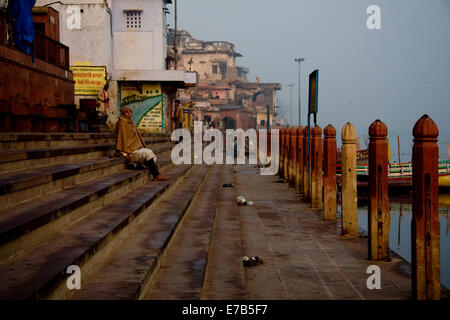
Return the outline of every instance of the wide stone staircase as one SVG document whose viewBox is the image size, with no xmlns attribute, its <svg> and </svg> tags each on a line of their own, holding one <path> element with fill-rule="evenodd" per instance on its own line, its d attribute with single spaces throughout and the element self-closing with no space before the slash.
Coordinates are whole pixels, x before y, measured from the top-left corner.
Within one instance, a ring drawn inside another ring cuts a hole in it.
<svg viewBox="0 0 450 320">
<path fill-rule="evenodd" d="M 147 169 L 129 169 L 122 157 L 113 155 L 114 139 L 111 133 L 69 133 L 37 134 L 0 134 L 0 300 L 19 299 L 125 299 L 152 298 L 149 288 L 161 262 L 186 216 L 192 216 L 196 222 L 186 229 L 203 234 L 204 239 L 192 249 L 200 255 L 200 265 L 196 265 L 196 270 L 200 270 L 200 287 L 205 272 L 210 238 L 215 214 L 215 202 L 210 206 L 205 204 L 217 194 L 224 166 L 174 165 L 169 156 L 174 145 L 165 135 L 147 135 L 143 138 L 158 157 L 157 163 L 161 171 L 170 177 L 168 181 L 152 181 Z M 81 290 L 68 290 L 67 280 L 71 275 L 67 270 L 73 264 L 81 269 Z"/>
</svg>

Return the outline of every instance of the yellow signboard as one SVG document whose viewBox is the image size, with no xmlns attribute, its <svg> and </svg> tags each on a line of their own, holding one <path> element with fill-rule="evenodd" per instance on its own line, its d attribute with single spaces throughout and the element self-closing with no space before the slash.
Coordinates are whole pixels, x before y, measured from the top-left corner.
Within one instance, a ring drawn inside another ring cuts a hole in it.
<svg viewBox="0 0 450 320">
<path fill-rule="evenodd" d="M 106 67 L 102 66 L 71 66 L 70 69 L 73 73 L 73 77 L 75 82 L 75 95 L 97 95 L 99 91 L 104 85 L 106 82 Z"/>
</svg>

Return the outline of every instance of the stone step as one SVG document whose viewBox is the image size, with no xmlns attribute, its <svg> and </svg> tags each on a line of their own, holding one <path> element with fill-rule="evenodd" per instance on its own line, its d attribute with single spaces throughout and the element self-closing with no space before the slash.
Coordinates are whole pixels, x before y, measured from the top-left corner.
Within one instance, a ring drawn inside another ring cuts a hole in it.
<svg viewBox="0 0 450 320">
<path fill-rule="evenodd" d="M 107 155 L 108 151 L 113 153 L 115 143 L 99 143 L 80 146 L 75 146 L 44 148 L 18 149 L 0 151 L 0 173 L 5 172 L 11 172 L 40 167 L 52 164 L 66 163 L 76 161 L 80 161 L 98 158 Z M 155 139 L 147 137 L 143 139 L 151 149 L 153 145 L 161 143 L 173 143 L 168 141 L 165 139 Z"/>
<path fill-rule="evenodd" d="M 235 187 L 231 188 L 221 188 L 218 197 L 214 224 L 208 256 L 208 260 L 202 288 L 201 300 L 238 300 L 249 299 L 246 295 L 246 277 L 242 259 L 244 255 L 252 254 L 252 252 L 244 252 L 242 234 L 243 227 L 240 223 L 241 210 L 247 207 L 241 207 L 236 204 L 236 197 L 240 194 L 233 166 L 226 165 L 223 172 L 223 180 L 220 185 L 231 183 Z"/>
<path fill-rule="evenodd" d="M 0 150 L 30 149 L 37 148 L 75 147 L 90 144 L 114 143 L 114 137 L 112 133 L 0 133 Z"/>
<path fill-rule="evenodd" d="M 148 182 L 150 176 L 148 170 L 126 170 L 83 183 L 70 188 L 53 193 L 0 211 L 0 259 L 7 259 L 15 255 L 17 251 L 25 250 L 47 239 L 53 234 L 70 223 L 110 203 L 129 192 Z M 170 150 L 159 156 L 157 163 L 162 172 L 173 165 L 170 158 Z"/>
<path fill-rule="evenodd" d="M 141 222 L 133 225 L 128 237 L 119 245 L 91 272 L 82 279 L 81 290 L 72 290 L 65 299 L 78 299 L 126 300 L 139 298 L 146 284 L 159 267 L 160 261 L 170 246 L 171 240 L 179 229 L 184 229 L 185 218 L 199 200 L 196 200 L 202 191 L 198 190 L 209 188 L 210 184 L 210 167 L 202 165 L 194 168 L 173 191 L 162 195 L 156 211 L 147 211 L 141 217 Z M 200 230 L 193 230 L 191 237 L 196 238 Z"/>
<path fill-rule="evenodd" d="M 39 148 L 53 148 L 72 147 L 95 144 L 114 143 L 115 141 L 113 134 L 110 132 L 108 133 L 0 133 L 0 150 L 30 149 Z M 142 135 L 144 140 L 154 142 L 162 142 L 170 140 L 169 136 L 165 134 L 153 133 L 155 134 L 143 133 Z"/>
<path fill-rule="evenodd" d="M 37 246 L 28 250 L 19 253 L 11 259 L 0 261 L 0 300 L 25 299 L 40 299 L 44 298 L 59 299 L 67 294 L 66 281 L 69 275 L 65 272 L 70 265 L 76 265 L 80 267 L 83 274 L 87 274 L 116 243 L 126 236 L 129 224 L 147 209 L 151 210 L 154 202 L 180 179 L 192 167 L 189 165 L 180 165 L 170 169 L 167 173 L 171 178 L 167 181 L 150 182 L 120 198 L 116 198 L 113 203 L 84 217 L 60 229 L 60 232 Z"/>
<path fill-rule="evenodd" d="M 196 202 L 192 204 L 188 214 L 183 221 L 182 225 L 174 238 L 172 243 L 160 263 L 160 267 L 146 287 L 141 293 L 139 299 L 152 300 L 173 300 L 178 299 L 187 300 L 199 300 L 201 296 L 206 269 L 208 262 L 209 251 L 216 214 L 218 199 L 222 186 L 222 178 L 224 166 L 214 166 L 210 175 L 197 196 Z"/>
<path fill-rule="evenodd" d="M 8 208 L 18 204 L 52 192 L 58 191 L 95 178 L 119 172 L 125 168 L 125 161 L 122 156 L 109 158 L 104 157 L 65 164 L 59 164 L 26 170 L 0 174 L 0 208 Z M 157 155 L 168 151 L 172 149 L 173 145 L 170 141 L 169 143 L 156 144 L 152 145 L 152 149 Z"/>
</svg>

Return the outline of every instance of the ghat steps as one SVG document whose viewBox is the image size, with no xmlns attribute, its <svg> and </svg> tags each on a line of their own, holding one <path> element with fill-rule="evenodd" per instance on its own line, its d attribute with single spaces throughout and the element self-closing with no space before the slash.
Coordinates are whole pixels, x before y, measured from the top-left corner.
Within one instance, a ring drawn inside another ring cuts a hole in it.
<svg viewBox="0 0 450 320">
<path fill-rule="evenodd" d="M 63 298 L 67 293 L 65 283 L 67 266 L 77 264 L 85 273 L 97 263 L 126 235 L 126 231 L 136 218 L 147 210 L 154 212 L 158 198 L 178 184 L 184 176 L 190 177 L 191 165 L 174 166 L 169 158 L 173 143 L 165 136 L 143 136 L 147 143 L 157 156 L 159 169 L 170 176 L 170 180 L 155 182 L 150 180 L 148 170 L 127 169 L 123 157 L 108 157 L 107 153 L 113 149 L 114 140 L 110 133 L 97 134 L 4 134 L 0 135 L 0 208 L 0 299 L 22 299 Z M 195 174 L 195 182 L 203 180 L 206 168 Z"/>
</svg>

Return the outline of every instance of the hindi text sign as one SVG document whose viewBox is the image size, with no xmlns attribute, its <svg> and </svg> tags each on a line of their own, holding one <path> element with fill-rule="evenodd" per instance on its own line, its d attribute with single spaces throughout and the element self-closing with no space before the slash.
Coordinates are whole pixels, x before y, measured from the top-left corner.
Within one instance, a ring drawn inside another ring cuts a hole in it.
<svg viewBox="0 0 450 320">
<path fill-rule="evenodd" d="M 75 82 L 75 95 L 97 95 L 99 91 L 104 85 L 106 82 L 106 66 L 71 66 L 70 69 L 73 73 L 73 78 Z"/>
</svg>

